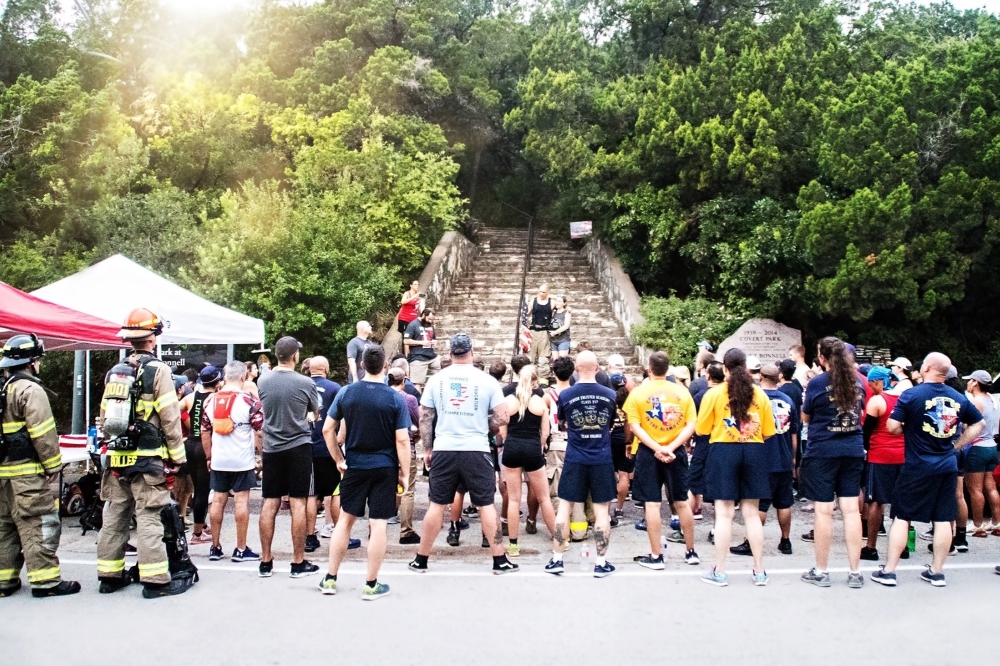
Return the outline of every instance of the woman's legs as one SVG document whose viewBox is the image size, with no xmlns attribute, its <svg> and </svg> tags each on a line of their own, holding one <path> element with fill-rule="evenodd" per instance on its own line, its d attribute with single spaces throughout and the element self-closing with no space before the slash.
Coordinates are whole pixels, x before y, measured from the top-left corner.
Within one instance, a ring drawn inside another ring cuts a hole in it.
<svg viewBox="0 0 1000 666">
<path fill-rule="evenodd" d="M 984 478 L 986 474 L 982 472 L 969 473 L 965 474 L 965 482 L 969 492 L 970 502 L 970 508 L 973 522 L 975 529 L 979 530 L 983 525 L 983 519 L 985 500 L 983 489 L 984 489 Z"/>
<path fill-rule="evenodd" d="M 529 488 L 533 489 L 534 496 L 539 498 L 539 506 L 543 520 L 550 533 L 554 534 L 555 530 L 555 511 L 548 493 L 548 482 L 545 469 L 541 468 L 532 472 L 527 472 L 528 484 Z"/>
<path fill-rule="evenodd" d="M 715 517 L 714 536 L 716 556 L 716 562 L 715 569 L 717 573 L 724 573 L 730 545 L 733 518 L 735 514 L 735 502 L 727 500 L 715 500 Z M 754 505 L 754 514 L 757 515 L 757 507 Z M 756 519 L 759 525 L 759 514 Z M 762 526 L 761 528 L 761 540 L 762 538 Z"/>
<path fill-rule="evenodd" d="M 507 520 L 509 537 L 513 542 L 519 537 L 519 515 L 522 492 L 521 479 L 521 468 L 512 468 L 501 466 L 506 480 L 508 501 L 506 518 Z"/>
<path fill-rule="evenodd" d="M 862 533 L 860 509 L 857 498 L 852 497 L 840 498 L 840 506 L 843 517 L 845 537 L 850 570 L 852 572 L 859 572 L 861 540 Z M 876 525 L 876 534 L 878 529 Z"/>
<path fill-rule="evenodd" d="M 623 471 L 619 471 L 617 474 L 617 509 L 624 512 L 624 508 L 629 489 L 629 474 Z"/>
<path fill-rule="evenodd" d="M 208 499 L 210 491 L 210 476 L 207 464 L 207 459 L 202 447 L 199 443 L 190 448 L 188 455 L 188 468 L 193 486 L 193 519 L 194 525 L 193 532 L 195 536 L 202 533 L 205 524 L 208 511 Z"/>
<path fill-rule="evenodd" d="M 991 522 L 996 526 L 1000 526 L 1000 493 L 997 488 L 996 482 L 991 471 L 984 473 L 984 494 L 990 505 L 991 515 Z"/>
<path fill-rule="evenodd" d="M 754 571 L 759 573 L 764 571 L 762 560 L 764 539 L 763 526 L 759 509 L 759 500 L 742 500 L 740 506 L 746 530 L 746 537 L 750 545 L 753 558 Z M 719 535 L 717 526 L 716 537 L 716 549 L 718 552 Z M 728 547 L 729 539 L 722 543 Z"/>
</svg>

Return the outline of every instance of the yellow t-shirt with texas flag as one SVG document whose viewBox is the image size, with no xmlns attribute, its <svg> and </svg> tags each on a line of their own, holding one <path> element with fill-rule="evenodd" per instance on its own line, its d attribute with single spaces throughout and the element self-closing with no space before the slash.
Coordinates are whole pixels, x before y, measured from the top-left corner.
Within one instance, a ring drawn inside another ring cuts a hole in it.
<svg viewBox="0 0 1000 666">
<path fill-rule="evenodd" d="M 623 407 L 629 424 L 639 424 L 659 445 L 667 445 L 673 442 L 686 425 L 696 420 L 696 411 L 690 393 L 683 386 L 663 380 L 650 380 L 636 387 L 629 395 Z"/>
<path fill-rule="evenodd" d="M 765 439 L 774 435 L 776 431 L 774 418 L 769 399 L 760 387 L 754 386 L 754 398 L 748 410 L 748 421 L 738 425 L 733 418 L 729 407 L 728 384 L 721 384 L 708 390 L 703 397 L 697 419 L 696 434 L 709 436 L 709 443 L 763 443 Z"/>
</svg>

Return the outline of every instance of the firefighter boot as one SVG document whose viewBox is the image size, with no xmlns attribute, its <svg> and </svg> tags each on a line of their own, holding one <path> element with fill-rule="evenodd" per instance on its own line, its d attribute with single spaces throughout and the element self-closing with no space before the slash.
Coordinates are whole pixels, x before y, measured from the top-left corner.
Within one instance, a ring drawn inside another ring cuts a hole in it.
<svg viewBox="0 0 1000 666">
<path fill-rule="evenodd" d="M 73 595 L 81 591 L 81 586 L 79 582 L 73 581 L 64 581 L 52 587 L 44 588 L 34 588 L 31 590 L 32 596 L 38 598 Z"/>
</svg>

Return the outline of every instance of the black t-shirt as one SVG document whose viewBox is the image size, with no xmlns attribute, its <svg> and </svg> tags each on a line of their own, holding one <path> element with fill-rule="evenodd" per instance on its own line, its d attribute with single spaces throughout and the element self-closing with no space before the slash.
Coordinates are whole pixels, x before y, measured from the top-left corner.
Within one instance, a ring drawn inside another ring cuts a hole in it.
<svg viewBox="0 0 1000 666">
<path fill-rule="evenodd" d="M 550 298 L 545 304 L 540 304 L 536 298 L 532 302 L 532 306 L 530 314 L 529 328 L 533 330 L 550 330 L 551 326 L 552 312 L 552 303 Z"/>
<path fill-rule="evenodd" d="M 776 389 L 782 392 L 789 396 L 797 411 L 801 411 L 803 395 L 803 390 L 796 379 L 780 386 Z"/>
<path fill-rule="evenodd" d="M 336 420 L 345 420 L 346 426 L 345 457 L 349 469 L 373 469 L 398 466 L 395 435 L 397 430 L 408 430 L 412 422 L 403 395 L 383 383 L 360 381 L 340 390 L 328 412 L 328 416 Z"/>
<path fill-rule="evenodd" d="M 433 326 L 426 326 L 421 323 L 420 319 L 416 319 L 408 324 L 404 333 L 404 340 L 422 341 L 431 341 L 435 340 L 435 332 Z M 410 346 L 409 353 L 407 358 L 409 362 L 418 361 L 433 361 L 437 356 L 433 346 Z"/>
</svg>

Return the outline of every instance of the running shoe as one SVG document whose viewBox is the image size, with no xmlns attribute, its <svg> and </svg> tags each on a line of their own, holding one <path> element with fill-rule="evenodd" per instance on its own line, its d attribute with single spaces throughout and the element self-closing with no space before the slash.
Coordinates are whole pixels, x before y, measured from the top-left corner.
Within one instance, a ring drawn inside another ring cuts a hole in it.
<svg viewBox="0 0 1000 666">
<path fill-rule="evenodd" d="M 703 520 L 703 516 L 702 511 L 698 510 L 700 511 L 693 513 L 694 520 L 699 521 Z"/>
<path fill-rule="evenodd" d="M 273 560 L 266 562 L 260 561 L 259 565 L 258 572 L 259 577 L 271 577 L 273 572 Z"/>
<path fill-rule="evenodd" d="M 421 539 L 420 535 L 416 533 L 411 533 L 400 537 L 399 544 L 404 545 L 415 545 L 420 543 Z"/>
<path fill-rule="evenodd" d="M 679 518 L 672 518 L 669 524 L 670 529 L 676 531 L 680 530 L 680 523 Z"/>
<path fill-rule="evenodd" d="M 613 516 L 617 517 L 620 519 L 624 517 L 624 513 L 623 509 L 614 509 L 613 512 Z"/>
<path fill-rule="evenodd" d="M 875 582 L 888 587 L 893 587 L 897 586 L 897 575 L 893 572 L 885 572 L 885 565 L 881 565 L 877 571 L 872 572 L 870 578 Z"/>
<path fill-rule="evenodd" d="M 509 536 L 509 529 L 508 522 L 505 520 L 501 521 L 502 536 L 506 536 L 505 537 Z"/>
<path fill-rule="evenodd" d="M 614 515 L 612 515 L 609 520 L 609 523 L 612 528 L 618 527 L 620 524 L 620 520 L 618 516 Z"/>
<path fill-rule="evenodd" d="M 710 544 L 714 545 L 715 541 L 714 540 L 714 530 L 710 530 L 708 536 L 708 540 Z"/>
<path fill-rule="evenodd" d="M 354 538 L 350 539 L 349 538 L 348 549 L 349 550 L 357 549 L 361 547 L 361 543 L 360 539 L 352 539 Z"/>
<path fill-rule="evenodd" d="M 859 589 L 863 587 L 864 583 L 864 578 L 862 573 L 858 572 L 849 572 L 848 577 L 848 587 L 852 589 Z"/>
<path fill-rule="evenodd" d="M 260 555 L 251 550 L 252 549 L 248 546 L 241 550 L 235 548 L 231 556 L 231 561 L 235 562 L 256 561 L 260 561 Z"/>
<path fill-rule="evenodd" d="M 810 583 L 819 587 L 830 587 L 832 583 L 828 572 L 818 572 L 815 567 L 804 573 L 800 578 L 803 582 Z"/>
<path fill-rule="evenodd" d="M 478 508 L 474 506 L 470 506 L 465 508 L 462 512 L 463 516 L 470 517 L 478 517 Z"/>
<path fill-rule="evenodd" d="M 508 557 L 515 557 L 513 558 L 519 557 L 520 553 L 520 549 L 519 544 L 510 543 L 507 549 L 507 553 Z"/>
<path fill-rule="evenodd" d="M 633 561 L 645 568 L 655 570 L 664 570 L 665 568 L 664 558 L 662 554 L 654 557 L 651 553 L 646 555 L 643 555 L 634 557 Z"/>
<path fill-rule="evenodd" d="M 453 524 L 449 529 L 446 541 L 449 546 L 456 547 L 460 546 L 460 531 Z"/>
<path fill-rule="evenodd" d="M 666 541 L 673 543 L 685 543 L 684 537 L 682 532 L 678 530 L 671 533 L 666 536 Z"/>
<path fill-rule="evenodd" d="M 759 572 L 753 571 L 752 573 L 753 581 L 755 586 L 766 586 L 768 582 L 769 578 L 766 572 Z"/>
<path fill-rule="evenodd" d="M 714 567 L 701 577 L 702 581 L 709 584 L 720 587 L 728 586 L 728 575 L 724 573 L 717 573 Z"/>
<path fill-rule="evenodd" d="M 457 526 L 459 530 L 465 530 L 469 528 L 470 524 L 468 520 L 463 517 L 457 521 Z"/>
<path fill-rule="evenodd" d="M 791 555 L 793 552 L 792 545 L 790 539 L 786 538 L 782 538 L 779 542 L 778 547 L 778 551 L 782 554 L 787 555 Z"/>
<path fill-rule="evenodd" d="M 814 542 L 814 530 L 810 530 L 809 532 L 801 535 L 801 539 L 806 542 L 810 543 Z"/>
<path fill-rule="evenodd" d="M 327 523 L 323 527 L 319 532 L 319 536 L 322 538 L 331 538 L 335 528 L 336 527 L 332 524 Z"/>
<path fill-rule="evenodd" d="M 595 565 L 594 570 L 594 578 L 603 578 L 609 576 L 615 572 L 615 567 L 606 561 L 604 565 Z"/>
<path fill-rule="evenodd" d="M 399 525 L 400 523 L 400 518 L 398 512 L 397 514 L 388 519 L 387 522 L 388 525 Z"/>
<path fill-rule="evenodd" d="M 910 551 L 906 548 L 904 548 L 901 554 L 900 558 L 904 560 L 908 560 L 910 556 Z"/>
<path fill-rule="evenodd" d="M 427 563 L 421 563 L 414 559 L 408 564 L 408 568 L 412 571 L 420 573 L 424 573 L 428 571 L 428 567 Z"/>
<path fill-rule="evenodd" d="M 641 501 L 636 501 L 635 500 L 634 505 L 639 508 L 644 508 L 645 502 Z"/>
<path fill-rule="evenodd" d="M 736 546 L 729 547 L 730 552 L 735 555 L 752 556 L 752 550 L 748 540 L 745 539 L 742 543 Z"/>
<path fill-rule="evenodd" d="M 390 595 L 390 589 L 388 585 L 377 581 L 374 587 L 364 584 L 361 596 L 362 600 L 369 601 L 375 600 Z"/>
<path fill-rule="evenodd" d="M 300 578 L 313 575 L 319 572 L 320 568 L 307 560 L 303 560 L 301 563 L 292 563 L 290 567 L 290 578 Z"/>
<path fill-rule="evenodd" d="M 224 555 L 221 546 L 212 546 L 209 551 L 208 560 L 211 561 L 218 561 L 223 559 Z"/>
<path fill-rule="evenodd" d="M 511 562 L 505 556 L 502 561 L 493 565 L 493 575 L 501 575 L 509 573 L 515 573 L 519 571 L 519 566 L 516 564 Z"/>
<path fill-rule="evenodd" d="M 201 534 L 193 535 L 188 540 L 188 545 L 196 545 L 208 543 L 212 543 L 212 538 L 210 534 L 203 531 Z"/>
<path fill-rule="evenodd" d="M 481 548 L 490 548 L 490 543 L 488 538 L 484 533 L 482 536 Z"/>
<path fill-rule="evenodd" d="M 327 595 L 336 595 L 337 580 L 328 574 L 326 574 L 319 584 L 318 587 L 322 594 Z"/>
<path fill-rule="evenodd" d="M 879 561 L 879 554 L 876 548 L 870 548 L 866 546 L 861 548 L 860 555 L 860 559 L 868 561 Z"/>
<path fill-rule="evenodd" d="M 945 587 L 946 585 L 945 575 L 942 573 L 932 573 L 930 565 L 926 565 L 926 568 L 921 572 L 920 577 L 921 579 L 935 587 Z"/>
<path fill-rule="evenodd" d="M 923 540 L 932 541 L 934 532 L 933 526 L 923 532 L 918 533 L 918 537 Z"/>
<path fill-rule="evenodd" d="M 1000 575 L 1000 566 L 996 566 L 998 567 L 995 567 L 994 572 L 995 574 Z"/>
<path fill-rule="evenodd" d="M 647 529 L 647 524 L 645 519 L 638 521 L 634 526 L 636 530 L 642 531 L 646 531 Z"/>
<path fill-rule="evenodd" d="M 700 565 L 700 560 L 698 554 L 693 549 L 687 551 L 685 555 L 685 562 L 689 565 Z"/>
<path fill-rule="evenodd" d="M 563 560 L 556 560 L 553 558 L 544 566 L 544 571 L 548 573 L 558 575 L 564 573 L 565 570 Z"/>
<path fill-rule="evenodd" d="M 526 522 L 526 533 L 532 535 L 537 534 L 537 520 L 527 519 Z"/>
<path fill-rule="evenodd" d="M 953 545 L 957 552 L 962 553 L 968 552 L 969 548 L 968 541 L 964 535 L 960 537 L 956 536 L 953 540 Z"/>
<path fill-rule="evenodd" d="M 948 554 L 950 556 L 954 556 L 958 554 L 958 550 L 954 540 L 953 540 L 950 546 Z M 928 552 L 933 554 L 934 550 L 932 542 L 928 546 Z M 905 548 L 904 553 L 908 552 Z"/>
<path fill-rule="evenodd" d="M 319 549 L 320 543 L 318 536 L 314 533 L 306 536 L 304 548 L 305 552 L 313 552 Z"/>
</svg>

